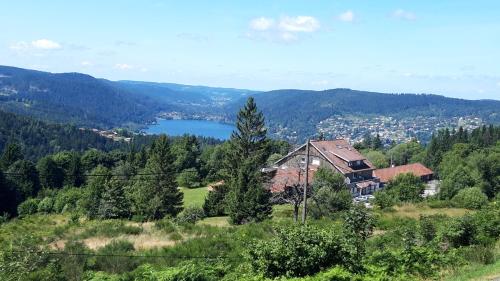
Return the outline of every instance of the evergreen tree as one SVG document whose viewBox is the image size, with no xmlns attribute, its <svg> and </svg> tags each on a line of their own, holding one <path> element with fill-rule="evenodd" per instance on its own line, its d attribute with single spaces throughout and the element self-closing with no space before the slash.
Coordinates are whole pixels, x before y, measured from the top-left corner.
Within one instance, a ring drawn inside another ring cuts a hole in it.
<svg viewBox="0 0 500 281">
<path fill-rule="evenodd" d="M 18 200 L 19 202 L 18 194 L 15 190 L 9 183 L 8 181 L 0 170 L 0 215 L 3 215 L 5 213 L 12 215 L 16 214 Z"/>
<path fill-rule="evenodd" d="M 15 162 L 23 159 L 23 154 L 22 156 L 21 148 L 18 144 L 14 143 L 9 143 L 5 148 L 0 159 L 0 168 L 6 171 L 9 167 L 11 165 Z"/>
<path fill-rule="evenodd" d="M 134 205 L 135 213 L 149 219 L 160 219 L 167 215 L 176 216 L 182 209 L 183 194 L 178 188 L 175 181 L 176 177 L 174 163 L 174 158 L 171 153 L 169 141 L 165 135 L 161 135 L 152 145 L 146 165 L 140 177 L 139 175 L 134 185 L 132 194 Z"/>
<path fill-rule="evenodd" d="M 383 145 L 379 134 L 377 133 L 376 137 L 373 139 L 372 143 L 372 147 L 374 150 L 378 150 L 383 148 Z"/>
<path fill-rule="evenodd" d="M 237 130 L 232 133 L 230 141 L 230 148 L 227 156 L 226 167 L 228 172 L 228 176 L 225 180 L 229 187 L 228 210 L 232 222 L 236 224 L 240 224 L 252 221 L 262 221 L 270 216 L 272 209 L 269 201 L 271 192 L 263 187 L 263 179 L 260 169 L 264 166 L 269 155 L 269 147 L 263 114 L 258 110 L 253 98 L 251 96 L 244 107 L 239 113 L 237 117 Z"/>
<path fill-rule="evenodd" d="M 65 181 L 65 185 L 80 187 L 84 182 L 83 169 L 81 163 L 81 158 L 79 154 L 77 153 L 72 153 L 67 172 Z"/>
<path fill-rule="evenodd" d="M 97 218 L 99 214 L 99 206 L 105 192 L 109 181 L 110 181 L 112 176 L 110 171 L 108 168 L 101 166 L 97 166 L 91 173 L 85 189 L 86 194 L 83 201 L 83 207 L 87 216 L 90 218 Z"/>
<path fill-rule="evenodd" d="M 35 166 L 32 162 L 25 160 L 19 160 L 12 164 L 7 171 L 9 174 L 9 179 L 14 185 L 20 194 L 21 196 L 21 202 L 27 198 L 36 196 L 40 188 L 39 176 Z"/>
<path fill-rule="evenodd" d="M 64 179 L 64 173 L 63 169 L 58 166 L 54 160 L 50 156 L 46 156 L 38 161 L 37 165 L 37 169 L 39 173 L 41 185 L 44 188 L 62 188 Z"/>
<path fill-rule="evenodd" d="M 100 201 L 99 206 L 98 212 L 99 218 L 104 219 L 110 219 L 125 218 L 129 217 L 130 213 L 130 205 L 125 195 L 122 182 L 118 179 L 111 179 L 106 185 L 105 190 Z"/>
</svg>

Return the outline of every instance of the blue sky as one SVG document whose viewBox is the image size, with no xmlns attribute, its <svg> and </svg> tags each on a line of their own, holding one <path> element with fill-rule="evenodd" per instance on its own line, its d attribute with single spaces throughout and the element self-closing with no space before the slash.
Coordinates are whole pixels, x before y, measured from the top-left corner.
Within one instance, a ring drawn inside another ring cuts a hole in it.
<svg viewBox="0 0 500 281">
<path fill-rule="evenodd" d="M 266 90 L 288 88 L 314 89 L 343 88 L 389 92 L 432 93 L 470 99 L 500 99 L 500 1 L 424 0 L 403 1 L 307 0 L 201 1 L 119 0 L 54 1 L 0 0 L 0 64 L 57 72 L 81 72 L 113 80 L 129 79 Z"/>
</svg>

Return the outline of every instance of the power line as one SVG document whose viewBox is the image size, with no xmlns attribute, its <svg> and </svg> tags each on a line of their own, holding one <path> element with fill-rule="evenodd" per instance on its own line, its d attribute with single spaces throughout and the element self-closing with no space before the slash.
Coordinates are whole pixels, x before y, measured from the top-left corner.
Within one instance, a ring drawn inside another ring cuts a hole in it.
<svg viewBox="0 0 500 281">
<path fill-rule="evenodd" d="M 209 259 L 213 260 L 217 259 L 236 260 L 241 260 L 244 258 L 242 257 L 214 256 L 179 256 L 157 255 L 138 255 L 116 254 L 108 254 L 86 253 L 64 252 L 63 251 L 59 252 L 47 251 L 30 251 L 8 250 L 0 250 L 0 252 L 7 253 L 17 253 L 40 254 L 54 255 L 65 256 L 75 256 L 98 257 L 113 257 L 136 258 L 155 258 L 178 259 L 187 259 L 185 260 L 194 259 Z"/>
</svg>

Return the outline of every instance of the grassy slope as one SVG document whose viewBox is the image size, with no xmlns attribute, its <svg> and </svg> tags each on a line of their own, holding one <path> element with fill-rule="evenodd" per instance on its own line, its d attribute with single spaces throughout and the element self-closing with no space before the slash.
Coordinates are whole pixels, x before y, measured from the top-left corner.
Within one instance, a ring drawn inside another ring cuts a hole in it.
<svg viewBox="0 0 500 281">
<path fill-rule="evenodd" d="M 164 253 L 162 249 L 166 247 L 176 252 L 176 249 L 189 249 L 201 243 L 200 247 L 213 247 L 211 243 L 226 243 L 229 237 L 223 238 L 223 241 L 218 241 L 220 235 L 237 231 L 247 232 L 256 227 L 229 226 L 227 217 L 207 218 L 199 223 L 192 229 L 179 228 L 172 233 L 166 233 L 155 228 L 153 223 L 136 223 L 128 221 L 90 221 L 82 220 L 77 224 L 69 224 L 69 215 L 36 215 L 21 219 L 15 219 L 0 226 L 0 243 L 6 246 L 17 237 L 18 233 L 30 233 L 39 237 L 44 237 L 44 244 L 49 245 L 53 248 L 63 248 L 66 241 L 73 240 L 78 240 L 83 242 L 93 249 L 98 249 L 114 239 L 124 239 L 132 242 L 139 252 L 144 253 L 150 251 Z M 493 280 L 500 277 L 500 242 L 496 248 L 496 263 L 489 265 L 471 265 L 460 268 L 455 271 L 443 272 L 443 280 L 453 281 L 472 280 Z M 432 209 L 426 206 L 409 204 L 397 207 L 391 212 L 375 211 L 386 220 L 396 220 L 402 217 L 417 218 L 422 214 L 446 214 L 450 216 L 461 216 L 468 210 L 448 208 Z M 206 187 L 196 189 L 183 189 L 185 196 L 185 206 L 201 206 L 207 193 Z M 280 224 L 287 224 L 292 222 L 292 210 L 290 205 L 274 206 L 273 221 Z M 332 221 L 328 220 L 313 222 L 327 227 L 331 225 Z M 255 238 L 252 233 L 247 233 L 248 239 Z M 202 236 L 204 243 L 198 242 Z M 175 233 L 178 237 L 174 238 Z"/>
<path fill-rule="evenodd" d="M 208 192 L 207 187 L 201 187 L 199 188 L 190 189 L 188 188 L 181 188 L 181 190 L 184 194 L 184 207 L 202 207 L 206 196 Z"/>
</svg>

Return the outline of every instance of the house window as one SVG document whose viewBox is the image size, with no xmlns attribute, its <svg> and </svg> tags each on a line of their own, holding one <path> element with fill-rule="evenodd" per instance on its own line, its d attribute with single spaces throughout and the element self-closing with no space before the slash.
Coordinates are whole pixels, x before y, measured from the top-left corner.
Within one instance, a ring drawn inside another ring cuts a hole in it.
<svg viewBox="0 0 500 281">
<path fill-rule="evenodd" d="M 357 159 L 356 164 L 358 167 L 361 163 L 361 161 L 359 160 L 358 161 Z"/>
<path fill-rule="evenodd" d="M 319 166 L 320 164 L 320 160 L 316 158 L 314 158 L 312 162 L 312 166 L 313 165 Z"/>
</svg>

